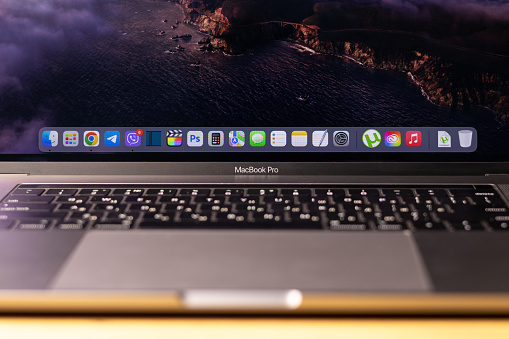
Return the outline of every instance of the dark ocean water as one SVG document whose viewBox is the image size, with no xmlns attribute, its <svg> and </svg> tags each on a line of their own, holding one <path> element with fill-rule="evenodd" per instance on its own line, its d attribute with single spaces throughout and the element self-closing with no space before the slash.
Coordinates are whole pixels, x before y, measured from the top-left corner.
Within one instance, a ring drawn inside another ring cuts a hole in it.
<svg viewBox="0 0 509 339">
<path fill-rule="evenodd" d="M 405 74 L 365 68 L 351 61 L 337 57 L 315 54 L 304 48 L 288 42 L 270 42 L 241 56 L 227 56 L 218 52 L 212 53 L 199 51 L 197 41 L 204 36 L 194 26 L 181 24 L 175 31 L 169 27 L 184 16 L 179 6 L 168 2 L 131 0 L 114 2 L 107 6 L 104 18 L 108 23 L 109 30 L 100 36 L 87 37 L 68 47 L 65 53 L 53 53 L 30 84 L 32 101 L 44 101 L 50 116 L 46 123 L 56 126 L 166 126 L 170 127 L 245 126 L 371 126 L 416 126 L 456 126 L 477 128 L 480 137 L 479 149 L 485 152 L 493 152 L 501 147 L 509 148 L 509 133 L 500 129 L 491 112 L 480 109 L 454 112 L 431 104 Z M 175 34 L 193 34 L 192 40 L 176 42 L 170 39 Z M 180 42 L 186 50 L 170 54 Z M 302 102 L 296 98 L 304 94 L 309 94 L 309 100 Z M 166 37 L 156 35 L 161 30 L 167 31 Z M 202 67 L 191 67 L 197 61 L 201 61 Z"/>
</svg>

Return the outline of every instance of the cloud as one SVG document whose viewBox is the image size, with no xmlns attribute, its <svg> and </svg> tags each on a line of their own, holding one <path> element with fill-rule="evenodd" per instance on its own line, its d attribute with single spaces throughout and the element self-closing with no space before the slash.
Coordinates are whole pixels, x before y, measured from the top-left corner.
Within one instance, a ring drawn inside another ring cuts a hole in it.
<svg viewBox="0 0 509 339">
<path fill-rule="evenodd" d="M 39 152 L 38 145 L 39 130 L 49 124 L 45 118 L 41 117 L 27 121 L 24 119 L 18 119 L 8 124 L 3 125 L 0 129 L 0 154 L 33 154 Z"/>
<path fill-rule="evenodd" d="M 388 6 L 402 9 L 417 13 L 424 5 L 429 4 L 435 5 L 443 8 L 455 14 L 462 16 L 480 18 L 493 19 L 506 22 L 509 22 L 509 0 L 379 0 L 384 4 Z"/>
<path fill-rule="evenodd" d="M 47 55 L 54 51 L 62 51 L 72 44 L 83 43 L 87 37 L 99 35 L 108 31 L 106 23 L 101 19 L 105 3 L 113 0 L 0 0 L 0 153 L 38 153 L 38 133 L 40 128 L 53 125 L 53 112 L 48 108 L 45 97 L 40 101 L 30 99 L 30 88 L 22 81 L 39 68 Z"/>
<path fill-rule="evenodd" d="M 7 86 L 13 86 L 21 90 L 22 86 L 19 76 L 21 72 L 25 72 L 39 65 L 44 54 L 50 51 L 64 48 L 71 42 L 75 42 L 91 34 L 99 34 L 105 30 L 105 24 L 96 13 L 106 1 L 96 0 L 0 0 L 0 91 Z"/>
</svg>

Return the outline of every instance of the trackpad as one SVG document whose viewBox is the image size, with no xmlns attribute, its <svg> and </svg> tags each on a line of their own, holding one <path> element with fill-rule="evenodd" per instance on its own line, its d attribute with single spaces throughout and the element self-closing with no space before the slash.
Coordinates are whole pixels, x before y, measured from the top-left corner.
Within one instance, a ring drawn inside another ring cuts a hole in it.
<svg viewBox="0 0 509 339">
<path fill-rule="evenodd" d="M 373 292 L 408 292 L 428 291 L 431 287 L 410 234 L 397 233 L 270 232 L 241 232 L 219 231 L 208 232 L 166 231 L 135 232 L 92 232 L 87 234 L 54 282 L 53 287 L 57 289 L 117 289 L 136 290 L 141 289 L 160 290 L 209 289 L 288 289 Z"/>
</svg>

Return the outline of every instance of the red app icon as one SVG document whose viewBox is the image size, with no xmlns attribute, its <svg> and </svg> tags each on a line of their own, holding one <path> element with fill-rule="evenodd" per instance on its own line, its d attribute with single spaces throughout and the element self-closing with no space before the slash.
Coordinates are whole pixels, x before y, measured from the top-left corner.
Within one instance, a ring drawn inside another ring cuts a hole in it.
<svg viewBox="0 0 509 339">
<path fill-rule="evenodd" d="M 418 131 L 410 131 L 406 132 L 406 145 L 409 147 L 420 147 L 422 144 L 422 133 Z"/>
</svg>

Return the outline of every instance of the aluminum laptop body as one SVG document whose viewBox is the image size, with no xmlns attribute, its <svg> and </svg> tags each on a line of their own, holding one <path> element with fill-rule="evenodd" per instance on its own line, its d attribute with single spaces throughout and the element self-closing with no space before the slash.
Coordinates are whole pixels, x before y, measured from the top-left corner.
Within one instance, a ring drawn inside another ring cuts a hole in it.
<svg viewBox="0 0 509 339">
<path fill-rule="evenodd" d="M 509 310 L 509 211 L 508 58 L 509 4 L 469 0 L 469 7 L 456 2 L 410 1 L 400 4 L 392 2 L 322 1 L 209 1 L 87 0 L 78 2 L 46 0 L 27 2 L 8 0 L 0 4 L 0 197 L 0 312 L 33 313 L 160 313 L 507 314 Z"/>
</svg>

